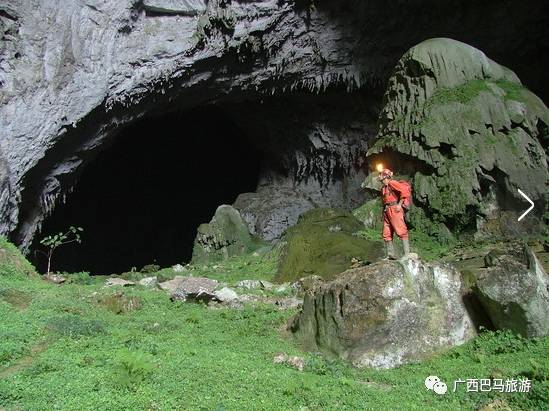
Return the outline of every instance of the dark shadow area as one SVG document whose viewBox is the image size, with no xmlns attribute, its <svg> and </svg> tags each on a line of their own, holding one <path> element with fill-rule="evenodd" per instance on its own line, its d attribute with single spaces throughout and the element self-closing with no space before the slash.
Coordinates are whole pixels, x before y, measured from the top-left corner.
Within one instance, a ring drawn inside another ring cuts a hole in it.
<svg viewBox="0 0 549 411">
<path fill-rule="evenodd" d="M 67 230 L 70 225 L 83 227 L 82 244 L 70 244 L 59 248 L 53 257 L 52 270 L 69 272 L 88 271 L 93 274 L 108 274 L 122 272 L 154 263 L 164 267 L 187 261 L 191 258 L 193 241 L 199 224 L 209 222 L 219 204 L 231 204 L 239 193 L 256 190 L 260 161 L 260 155 L 235 124 L 216 107 L 204 107 L 184 112 L 145 118 L 122 130 L 112 145 L 96 157 L 84 170 L 72 194 L 68 195 L 66 203 L 58 205 L 53 213 L 44 223 L 40 234 L 36 236 L 29 256 L 40 271 L 45 272 L 46 259 L 34 251 L 41 248 L 39 240 L 45 236 Z"/>
<path fill-rule="evenodd" d="M 463 302 L 476 330 L 480 332 L 483 329 L 488 330 L 495 331 L 496 329 L 480 300 L 477 295 L 472 292 L 467 292 L 463 297 Z"/>
</svg>

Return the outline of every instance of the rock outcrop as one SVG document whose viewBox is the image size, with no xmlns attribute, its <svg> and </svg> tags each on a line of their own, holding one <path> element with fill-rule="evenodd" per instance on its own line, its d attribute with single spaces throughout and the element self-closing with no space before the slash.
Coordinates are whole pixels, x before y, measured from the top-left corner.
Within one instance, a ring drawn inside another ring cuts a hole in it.
<svg viewBox="0 0 549 411">
<path fill-rule="evenodd" d="M 248 231 L 248 228 L 237 210 L 228 205 L 223 205 L 218 207 L 212 220 L 207 224 L 201 224 L 198 228 L 193 249 L 193 255 L 192 259 L 193 263 L 201 263 L 226 259 L 231 256 L 246 254 L 257 247 Z"/>
<path fill-rule="evenodd" d="M 512 244 L 505 250 L 495 250 L 489 253 L 485 258 L 486 269 L 481 270 L 474 286 L 474 290 L 494 326 L 500 329 L 509 329 L 526 337 L 537 337 L 549 335 L 549 277 L 536 257 L 529 247 Z"/>
<path fill-rule="evenodd" d="M 439 38 L 425 41 L 409 50 L 398 63 L 388 85 L 380 118 L 377 140 L 368 152 L 369 160 L 374 163 L 380 161 L 399 172 L 413 177 L 414 200 L 430 217 L 457 231 L 465 228 L 477 230 L 488 235 L 514 235 L 527 232 L 539 232 L 541 215 L 549 185 L 549 174 L 546 155 L 541 141 L 546 137 L 549 122 L 549 111 L 542 101 L 522 85 L 517 76 L 510 70 L 492 61 L 482 52 L 468 45 L 454 40 Z M 518 191 L 519 187 L 539 205 L 527 220 L 517 224 L 516 219 L 525 208 L 525 203 Z"/>
<path fill-rule="evenodd" d="M 202 277 L 188 277 L 180 283 L 178 287 L 171 295 L 171 300 L 201 302 L 207 303 L 218 298 L 215 293 L 215 290 L 218 285 L 218 281 Z"/>
<path fill-rule="evenodd" d="M 298 340 L 308 349 L 316 349 L 345 359 L 360 367 L 390 368 L 404 363 L 418 361 L 453 346 L 463 343 L 476 334 L 475 329 L 461 298 L 461 274 L 450 266 L 408 259 L 400 261 L 383 261 L 364 267 L 348 270 L 332 281 L 321 284 L 305 294 L 303 308 L 294 321 L 292 328 Z"/>
<path fill-rule="evenodd" d="M 338 209 L 319 208 L 311 210 L 300 216 L 297 224 L 286 231 L 281 243 L 281 256 L 276 277 L 278 282 L 294 281 L 306 276 L 317 275 L 325 279 L 331 279 L 351 266 L 354 260 L 370 263 L 383 257 L 382 242 L 363 239 L 354 234 L 364 228 L 360 221 L 353 217 L 351 213 Z"/>
</svg>

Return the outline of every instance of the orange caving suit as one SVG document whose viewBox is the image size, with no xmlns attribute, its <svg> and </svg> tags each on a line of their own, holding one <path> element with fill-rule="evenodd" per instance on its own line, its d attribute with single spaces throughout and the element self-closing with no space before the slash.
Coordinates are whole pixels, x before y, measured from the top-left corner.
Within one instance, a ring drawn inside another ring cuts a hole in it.
<svg viewBox="0 0 549 411">
<path fill-rule="evenodd" d="M 405 197 L 399 197 L 403 191 L 402 185 L 398 181 L 390 180 L 387 186 L 382 186 L 382 200 L 384 208 L 383 215 L 383 225 L 382 236 L 384 241 L 392 241 L 394 232 L 403 240 L 408 239 L 408 229 L 404 220 L 404 211 L 402 207 L 398 205 L 399 200 L 403 199 Z"/>
</svg>

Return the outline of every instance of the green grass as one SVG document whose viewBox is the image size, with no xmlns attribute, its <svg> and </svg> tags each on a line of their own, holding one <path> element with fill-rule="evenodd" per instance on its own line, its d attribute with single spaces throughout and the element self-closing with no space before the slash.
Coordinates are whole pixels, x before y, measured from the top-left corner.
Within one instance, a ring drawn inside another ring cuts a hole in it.
<svg viewBox="0 0 549 411">
<path fill-rule="evenodd" d="M 285 410 L 473 410 L 500 397 L 513 409 L 545 409 L 548 402 L 549 338 L 525 340 L 508 333 L 486 333 L 465 345 L 425 362 L 388 370 L 356 369 L 339 360 L 328 360 L 318 354 L 303 352 L 284 331 L 286 322 L 296 311 L 278 311 L 272 306 L 247 306 L 243 309 L 209 309 L 203 305 L 170 301 L 165 292 L 137 287 L 122 290 L 126 298 L 137 298 L 141 305 L 129 311 L 114 311 L 101 303 L 121 290 L 102 287 L 103 281 L 75 281 L 68 285 L 57 286 L 24 274 L 10 274 L 0 271 L 0 290 L 10 290 L 11 302 L 0 297 L 0 409 L 13 410 Z M 533 392 L 529 394 L 454 393 L 438 396 L 424 388 L 424 379 L 433 373 L 450 384 L 454 379 L 528 376 L 533 382 Z M 220 265 L 194 267 L 195 275 L 204 274 L 230 283 L 246 278 L 272 278 L 275 268 L 270 254 L 229 259 Z M 306 368 L 301 372 L 285 365 L 272 363 L 277 352 L 306 357 Z M 26 302 L 22 305 L 12 304 L 20 297 Z"/>
<path fill-rule="evenodd" d="M 439 88 L 426 103 L 426 111 L 435 106 L 441 104 L 446 104 L 456 102 L 463 104 L 465 104 L 480 94 L 481 92 L 489 90 L 486 80 L 475 79 L 477 80 L 472 80 L 466 83 L 453 88 Z"/>
<path fill-rule="evenodd" d="M 525 100 L 524 93 L 528 91 L 523 85 L 503 79 L 502 79 L 495 82 L 495 84 L 505 91 L 505 100 L 512 100 L 521 102 Z"/>
</svg>

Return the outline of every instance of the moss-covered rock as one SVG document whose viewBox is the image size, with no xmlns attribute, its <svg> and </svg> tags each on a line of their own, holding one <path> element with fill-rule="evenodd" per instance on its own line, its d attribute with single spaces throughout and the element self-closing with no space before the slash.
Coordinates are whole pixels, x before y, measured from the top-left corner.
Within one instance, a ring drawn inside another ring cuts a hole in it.
<svg viewBox="0 0 549 411">
<path fill-rule="evenodd" d="M 541 337 L 549 334 L 549 278 L 542 265 L 528 246 L 512 242 L 507 248 L 492 250 L 485 258 L 486 269 L 481 270 L 472 287 L 483 306 L 492 323 L 499 329 L 509 329 L 525 337 Z"/>
<path fill-rule="evenodd" d="M 0 275 L 38 276 L 38 275 L 34 267 L 22 254 L 16 246 L 11 243 L 4 237 L 0 235 Z"/>
<path fill-rule="evenodd" d="M 363 223 L 366 228 L 377 229 L 381 230 L 383 224 L 382 215 L 382 205 L 380 199 L 374 199 L 368 201 L 361 206 L 353 210 L 352 214 L 359 220 Z"/>
<path fill-rule="evenodd" d="M 201 224 L 198 229 L 194 244 L 192 262 L 195 263 L 202 263 L 216 261 L 226 259 L 231 256 L 242 255 L 254 250 L 263 244 L 251 236 L 246 225 L 239 212 L 230 205 L 222 205 L 217 209 L 213 218 L 208 224 Z"/>
<path fill-rule="evenodd" d="M 348 270 L 332 281 L 323 283 L 305 294 L 302 311 L 296 317 L 292 325 L 293 333 L 306 349 L 318 350 L 347 359 L 355 365 L 379 368 L 390 368 L 403 363 L 420 360 L 455 345 L 459 345 L 475 335 L 475 329 L 461 298 L 460 292 L 461 286 L 460 274 L 450 266 L 434 263 L 428 264 L 412 259 L 398 261 L 383 261 L 364 267 Z"/>
<path fill-rule="evenodd" d="M 380 161 L 399 172 L 407 174 L 413 179 L 415 204 L 423 208 L 430 218 L 455 230 L 472 229 L 490 234 L 516 234 L 520 232 L 536 232 L 541 226 L 533 213 L 519 225 L 494 225 L 487 222 L 505 217 L 511 223 L 526 206 L 517 189 L 520 188 L 536 201 L 544 202 L 543 195 L 549 181 L 546 156 L 540 140 L 544 138 L 549 122 L 549 111 L 542 101 L 523 86 L 513 72 L 489 59 L 480 51 L 461 42 L 443 38 L 427 40 L 410 49 L 397 64 L 384 98 L 384 107 L 380 115 L 377 139 L 367 154 L 372 162 Z"/>
<path fill-rule="evenodd" d="M 325 208 L 311 210 L 301 215 L 297 224 L 286 231 L 282 240 L 281 257 L 276 277 L 276 281 L 294 281 L 300 278 L 316 274 L 324 279 L 331 279 L 351 266 L 353 258 L 366 262 L 372 262 L 378 259 L 383 255 L 382 242 L 363 239 L 352 234 L 364 228 L 363 224 L 351 214 L 344 210 Z"/>
</svg>

